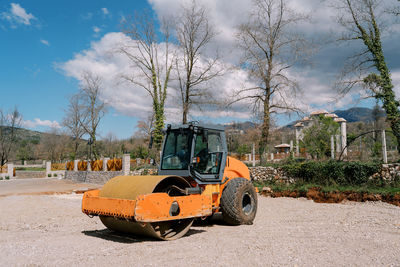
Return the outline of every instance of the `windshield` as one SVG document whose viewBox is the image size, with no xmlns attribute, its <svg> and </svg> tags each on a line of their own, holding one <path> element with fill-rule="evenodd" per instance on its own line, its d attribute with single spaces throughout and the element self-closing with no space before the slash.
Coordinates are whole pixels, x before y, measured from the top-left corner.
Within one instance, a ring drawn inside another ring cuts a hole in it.
<svg viewBox="0 0 400 267">
<path fill-rule="evenodd" d="M 173 130 L 175 131 L 170 131 L 167 135 L 164 147 L 162 158 L 162 164 L 161 169 L 166 170 L 188 170 L 188 165 L 190 161 L 190 153 L 191 147 L 190 132 L 187 130 Z"/>
</svg>

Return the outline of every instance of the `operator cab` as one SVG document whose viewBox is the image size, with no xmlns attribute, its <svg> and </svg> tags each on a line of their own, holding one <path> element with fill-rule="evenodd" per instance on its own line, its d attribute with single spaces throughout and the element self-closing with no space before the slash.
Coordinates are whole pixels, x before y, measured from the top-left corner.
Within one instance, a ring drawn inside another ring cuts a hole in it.
<svg viewBox="0 0 400 267">
<path fill-rule="evenodd" d="M 219 183 L 222 179 L 227 155 L 227 151 L 224 128 L 219 126 L 203 125 L 190 123 L 186 125 L 174 126 L 168 125 L 165 134 L 161 159 L 161 163 L 159 167 L 159 175 L 177 175 L 185 177 L 193 177 L 199 184 L 210 183 Z"/>
</svg>

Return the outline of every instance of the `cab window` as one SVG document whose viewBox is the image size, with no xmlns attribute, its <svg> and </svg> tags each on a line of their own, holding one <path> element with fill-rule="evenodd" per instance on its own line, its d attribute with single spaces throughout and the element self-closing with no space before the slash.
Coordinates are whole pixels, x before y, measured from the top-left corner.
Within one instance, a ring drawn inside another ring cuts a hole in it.
<svg viewBox="0 0 400 267">
<path fill-rule="evenodd" d="M 220 167 L 222 159 L 223 152 L 222 142 L 220 133 L 216 131 L 202 131 L 196 135 L 194 154 L 194 166 L 195 170 L 202 174 L 218 174 Z"/>
<path fill-rule="evenodd" d="M 185 130 L 182 131 L 178 130 L 176 131 L 170 131 L 167 135 L 164 147 L 162 158 L 162 164 L 161 169 L 166 170 L 187 170 L 190 159 L 190 148 L 191 150 L 190 141 L 190 135 L 189 131 Z"/>
</svg>

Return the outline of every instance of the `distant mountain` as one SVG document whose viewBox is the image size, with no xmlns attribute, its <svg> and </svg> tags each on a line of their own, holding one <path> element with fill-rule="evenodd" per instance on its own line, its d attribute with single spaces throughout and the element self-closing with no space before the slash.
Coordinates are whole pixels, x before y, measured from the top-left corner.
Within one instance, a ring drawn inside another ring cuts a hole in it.
<svg viewBox="0 0 400 267">
<path fill-rule="evenodd" d="M 39 144 L 42 139 L 50 136 L 54 136 L 55 134 L 51 133 L 41 132 L 33 130 L 22 128 L 16 128 L 15 130 L 16 134 L 16 138 L 18 142 L 28 142 L 34 144 Z M 2 127 L 2 130 L 6 132 L 11 130 L 11 127 L 6 126 L 0 126 L 1 127 Z M 58 135 L 56 133 L 56 136 L 60 136 Z"/>
<path fill-rule="evenodd" d="M 256 127 L 256 124 L 254 122 L 246 121 L 244 122 L 234 122 L 226 124 L 224 124 L 226 130 L 247 130 L 247 129 Z"/>
<path fill-rule="evenodd" d="M 369 122 L 374 121 L 374 110 L 369 108 L 358 107 L 354 107 L 346 110 L 337 110 L 332 113 L 334 113 L 340 117 L 344 118 L 345 119 L 349 122 L 359 122 L 357 121 Z M 379 110 L 376 115 L 376 116 L 380 117 L 384 117 L 386 116 L 384 111 L 383 110 Z"/>
<path fill-rule="evenodd" d="M 20 140 L 24 140 L 35 143 L 39 143 L 41 138 L 48 133 L 37 132 L 39 131 L 30 130 L 22 128 L 15 128 L 16 136 L 16 138 Z M 5 126 L 0 126 L 4 132 L 11 131 L 11 127 Z"/>
</svg>

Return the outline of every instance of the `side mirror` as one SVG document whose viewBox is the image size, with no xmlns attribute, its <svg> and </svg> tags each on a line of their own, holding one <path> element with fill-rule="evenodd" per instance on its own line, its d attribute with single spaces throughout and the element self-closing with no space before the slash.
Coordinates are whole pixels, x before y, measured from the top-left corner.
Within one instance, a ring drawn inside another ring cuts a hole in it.
<svg viewBox="0 0 400 267">
<path fill-rule="evenodd" d="M 200 157 L 193 157 L 192 160 L 192 164 L 196 164 L 200 162 Z"/>
</svg>

